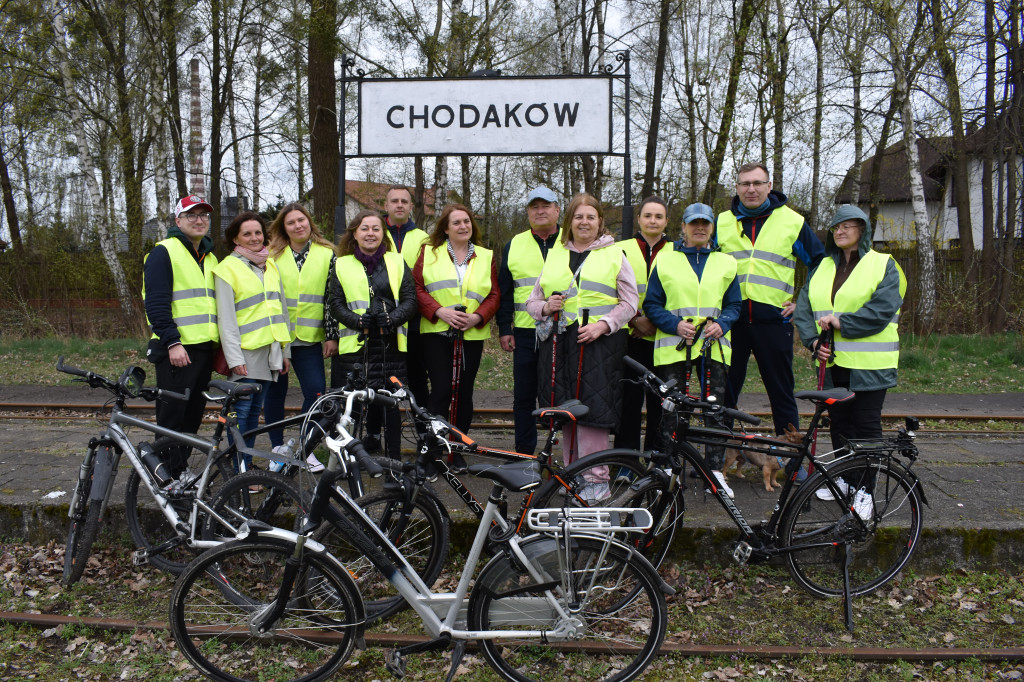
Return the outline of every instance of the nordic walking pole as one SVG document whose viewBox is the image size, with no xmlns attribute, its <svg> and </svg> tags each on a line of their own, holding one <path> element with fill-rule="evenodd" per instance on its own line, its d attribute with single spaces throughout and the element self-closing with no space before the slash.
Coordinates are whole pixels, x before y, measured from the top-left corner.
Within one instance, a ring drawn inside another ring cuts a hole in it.
<svg viewBox="0 0 1024 682">
<path fill-rule="evenodd" d="M 461 382 L 461 372 L 463 360 L 463 331 L 452 327 L 453 341 L 452 383 L 449 419 L 451 424 L 456 425 L 456 420 L 458 412 L 459 393 Z M 459 304 L 452 308 L 457 312 L 466 312 L 466 305 Z"/>
<path fill-rule="evenodd" d="M 551 376 L 550 381 L 551 387 L 550 407 L 555 407 L 556 377 L 557 344 L 559 320 L 561 311 L 556 311 L 553 315 L 552 335 Z M 552 416 L 550 428 L 554 429 L 554 419 Z M 551 295 L 557 295 L 561 296 L 561 292 L 555 291 Z"/>
<path fill-rule="evenodd" d="M 817 350 L 823 347 L 830 351 L 830 358 L 833 353 L 832 349 L 834 332 L 831 328 L 823 329 L 818 339 L 818 343 L 815 349 L 815 357 L 817 357 Z M 828 360 L 819 360 L 819 364 L 817 374 L 817 390 L 823 390 L 825 376 Z M 812 455 L 816 455 L 816 445 L 818 433 L 818 429 L 815 429 L 812 435 L 810 450 Z M 813 465 L 808 464 L 808 474 L 813 473 Z"/>
<path fill-rule="evenodd" d="M 587 344 L 580 344 L 579 351 L 579 356 L 577 378 L 575 394 L 575 398 L 579 399 L 581 384 L 582 371 L 583 367 L 584 351 Z M 580 330 L 589 323 L 589 309 L 583 308 L 581 311 L 581 318 L 582 322 L 579 328 Z"/>
</svg>

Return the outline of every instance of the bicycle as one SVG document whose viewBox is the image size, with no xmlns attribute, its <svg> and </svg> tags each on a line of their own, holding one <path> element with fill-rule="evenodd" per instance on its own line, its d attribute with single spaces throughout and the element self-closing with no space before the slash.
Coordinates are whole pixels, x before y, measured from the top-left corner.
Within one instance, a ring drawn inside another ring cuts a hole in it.
<svg viewBox="0 0 1024 682">
<path fill-rule="evenodd" d="M 133 565 L 149 564 L 172 573 L 182 570 L 196 549 L 206 549 L 219 543 L 199 536 L 206 516 L 224 521 L 207 502 L 215 488 L 226 486 L 231 490 L 233 471 L 228 454 L 219 448 L 224 429 L 230 429 L 237 444 L 242 440 L 233 421 L 233 403 L 251 394 L 254 386 L 217 381 L 210 385 L 224 395 L 207 397 L 224 403 L 214 438 L 209 440 L 192 434 L 179 433 L 125 413 L 125 402 L 131 398 L 187 400 L 187 396 L 162 389 L 144 387 L 145 370 L 130 365 L 116 382 L 94 373 L 64 364 L 60 356 L 55 369 L 78 377 L 93 388 L 104 388 L 113 394 L 113 404 L 107 426 L 99 436 L 90 439 L 69 506 L 69 527 L 66 544 L 62 581 L 68 587 L 81 578 L 106 511 L 122 454 L 127 456 L 133 468 L 125 494 L 125 513 L 129 531 L 138 549 L 132 555 Z M 173 458 L 157 459 L 148 443 L 133 444 L 125 430 L 131 426 L 162 436 L 159 449 Z M 148 514 L 138 493 L 141 485 L 148 490 L 160 514 Z M 172 470 L 162 477 L 156 474 L 162 461 Z M 273 478 L 268 484 L 286 487 L 282 481 Z M 190 448 L 187 456 L 171 448 Z M 292 497 L 291 502 L 301 504 L 301 499 Z"/>
<path fill-rule="evenodd" d="M 823 456 L 814 455 L 810 445 L 829 405 L 852 399 L 854 394 L 846 389 L 798 392 L 795 397 L 811 401 L 816 409 L 799 445 L 734 431 L 723 423 L 727 417 L 754 424 L 760 420 L 742 412 L 692 398 L 665 382 L 628 356 L 625 363 L 638 374 L 643 385 L 662 400 L 669 451 L 644 452 L 643 457 L 651 465 L 648 473 L 632 485 L 629 493 L 615 502 L 622 505 L 646 504 L 654 519 L 652 528 L 635 545 L 653 561 L 662 559 L 683 517 L 686 464 L 693 467 L 706 490 L 717 499 L 741 532 L 732 556 L 738 564 L 763 562 L 781 556 L 794 580 L 812 594 L 823 597 L 843 597 L 846 626 L 852 631 L 852 598 L 872 592 L 889 582 L 906 564 L 918 545 L 922 524 L 922 503 L 927 504 L 921 483 L 911 468 L 919 455 L 914 440 L 918 421 L 910 416 L 892 439 L 853 441 Z M 770 518 L 752 527 L 719 484 L 694 445 L 720 445 L 727 441 L 730 447 L 788 459 L 784 484 Z M 715 419 L 721 427 L 690 426 L 689 419 L 696 410 Z M 805 460 L 813 465 L 814 471 L 801 485 L 796 482 L 797 473 Z M 858 509 L 858 494 L 861 490 L 872 495 L 871 507 Z"/>
<path fill-rule="evenodd" d="M 506 680 L 529 680 L 545 674 L 574 679 L 632 680 L 646 669 L 663 641 L 667 625 L 665 594 L 675 593 L 642 556 L 614 538 L 617 533 L 634 532 L 649 526 L 650 513 L 642 509 L 532 509 L 528 522 L 535 534 L 523 539 L 511 533 L 499 552 L 476 574 L 492 523 L 509 526 L 499 509 L 507 491 L 526 492 L 542 484 L 536 463 L 473 464 L 469 471 L 494 483 L 455 592 L 435 594 L 353 499 L 333 484 L 341 469 L 332 465 L 319 481 L 299 535 L 255 521 L 247 522 L 238 540 L 207 551 L 188 566 L 175 584 L 168 610 L 172 633 L 181 652 L 200 670 L 216 680 L 283 679 L 322 680 L 341 667 L 362 635 L 366 617 L 354 582 L 342 563 L 308 535 L 319 526 L 331 501 L 343 509 L 335 520 L 421 618 L 432 640 L 388 651 L 385 664 L 396 677 L 404 675 L 407 655 L 447 648 L 455 642 L 448 679 L 453 679 L 469 639 L 478 639 L 486 661 Z M 382 472 L 358 441 L 341 428 L 338 446 L 352 455 L 371 476 Z M 363 402 L 386 402 L 368 388 L 353 398 Z M 619 605 L 622 590 L 637 594 L 627 606 Z"/>
</svg>

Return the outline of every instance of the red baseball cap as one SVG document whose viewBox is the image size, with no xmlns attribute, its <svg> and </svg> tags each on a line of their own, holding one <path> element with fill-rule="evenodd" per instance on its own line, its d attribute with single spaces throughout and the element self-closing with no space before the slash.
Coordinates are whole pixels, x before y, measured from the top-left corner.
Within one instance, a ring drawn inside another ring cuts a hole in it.
<svg viewBox="0 0 1024 682">
<path fill-rule="evenodd" d="M 197 195 L 190 195 L 182 198 L 178 201 L 175 210 L 175 217 L 177 218 L 181 213 L 186 212 L 195 207 L 202 207 L 211 212 L 213 211 L 213 206 Z"/>
</svg>

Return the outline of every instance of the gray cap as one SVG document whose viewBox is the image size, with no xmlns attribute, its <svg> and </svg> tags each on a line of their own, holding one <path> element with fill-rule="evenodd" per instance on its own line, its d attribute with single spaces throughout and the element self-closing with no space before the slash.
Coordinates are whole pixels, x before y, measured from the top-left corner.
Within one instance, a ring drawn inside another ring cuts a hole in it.
<svg viewBox="0 0 1024 682">
<path fill-rule="evenodd" d="M 710 222 L 714 223 L 714 216 L 713 209 L 708 205 L 701 203 L 695 203 L 686 207 L 683 216 L 683 223 L 689 223 L 699 219 L 704 219 Z"/>
<path fill-rule="evenodd" d="M 527 207 L 535 200 L 538 199 L 557 204 L 558 200 L 554 192 L 550 189 L 544 186 L 538 186 L 529 193 L 527 200 Z"/>
</svg>

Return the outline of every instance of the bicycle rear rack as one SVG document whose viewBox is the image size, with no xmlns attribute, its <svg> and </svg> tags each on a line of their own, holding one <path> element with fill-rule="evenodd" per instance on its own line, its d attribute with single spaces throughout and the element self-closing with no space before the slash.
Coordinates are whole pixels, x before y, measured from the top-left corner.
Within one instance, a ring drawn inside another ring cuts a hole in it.
<svg viewBox="0 0 1024 682">
<path fill-rule="evenodd" d="M 542 508 L 529 510 L 526 523 L 530 529 L 537 532 L 556 532 L 573 531 L 607 533 L 622 532 L 643 532 L 653 527 L 653 517 L 647 509 L 641 508 Z"/>
</svg>

